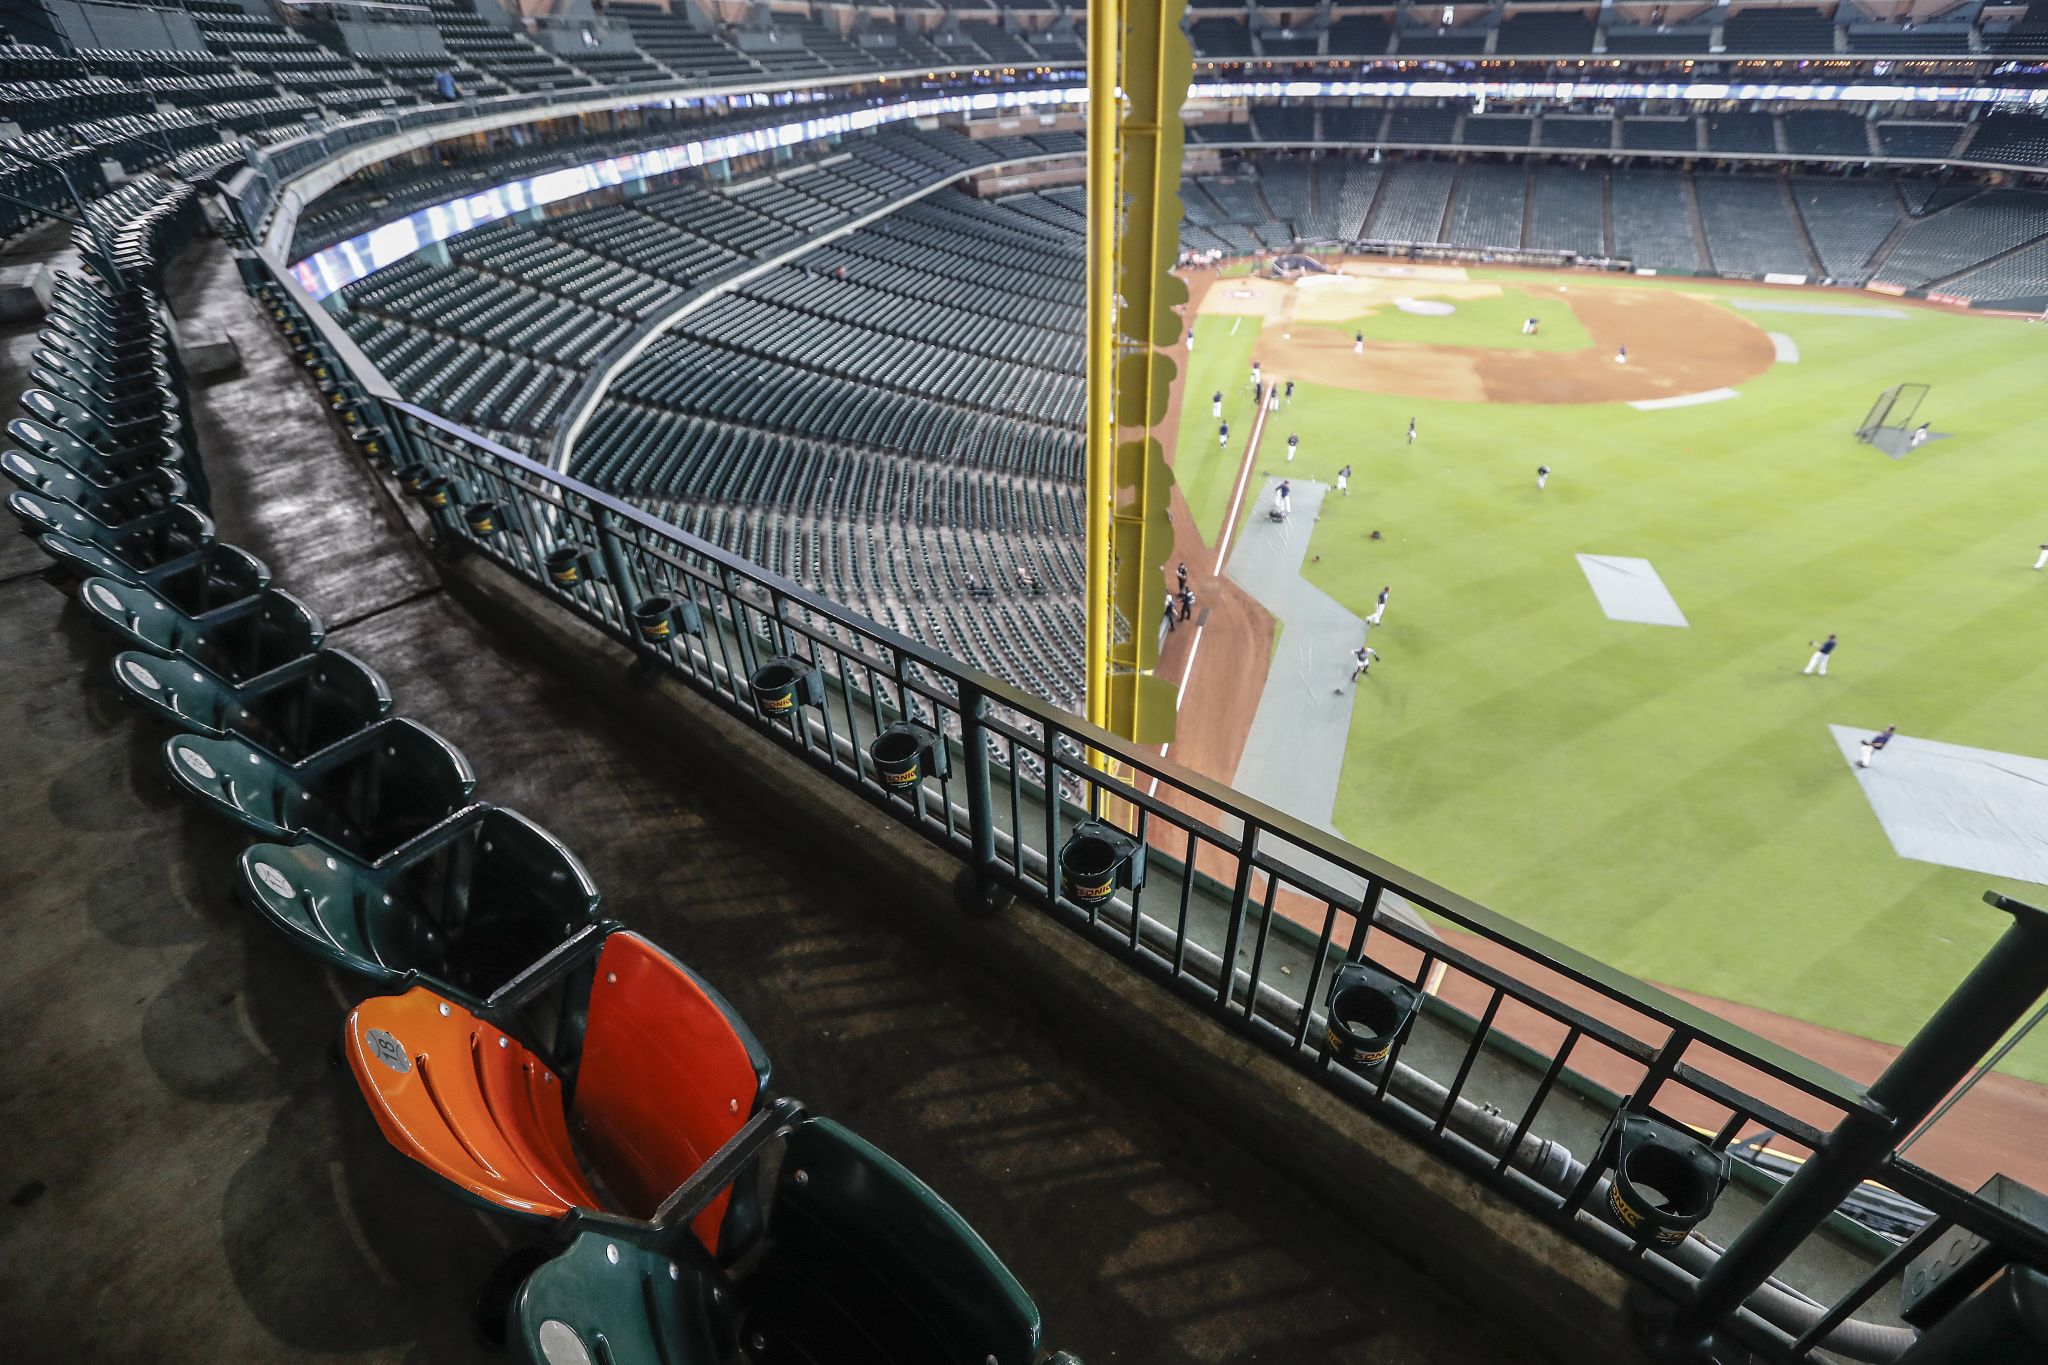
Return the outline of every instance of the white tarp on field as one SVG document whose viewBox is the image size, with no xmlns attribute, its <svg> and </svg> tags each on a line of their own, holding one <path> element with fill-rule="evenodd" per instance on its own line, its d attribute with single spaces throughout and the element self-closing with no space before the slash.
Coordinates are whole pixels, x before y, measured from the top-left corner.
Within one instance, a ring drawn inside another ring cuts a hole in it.
<svg viewBox="0 0 2048 1365">
<path fill-rule="evenodd" d="M 2048 760 L 1897 735 L 1866 770 L 1855 766 L 1864 740 L 1883 727 L 1829 725 L 1829 730 L 1894 849 L 1901 857 L 2048 885 Z"/>
<path fill-rule="evenodd" d="M 1686 628 L 1688 621 L 1650 562 L 1640 558 L 1581 554 L 1576 557 L 1602 609 L 1611 620 Z"/>
</svg>

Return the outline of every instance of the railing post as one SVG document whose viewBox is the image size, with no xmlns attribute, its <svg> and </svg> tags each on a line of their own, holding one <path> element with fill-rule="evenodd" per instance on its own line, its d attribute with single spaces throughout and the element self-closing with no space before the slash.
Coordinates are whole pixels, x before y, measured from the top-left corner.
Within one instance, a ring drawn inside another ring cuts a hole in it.
<svg viewBox="0 0 2048 1365">
<path fill-rule="evenodd" d="M 986 700 L 980 689 L 964 681 L 959 684 L 959 702 L 966 774 L 969 834 L 972 848 L 972 872 L 977 881 L 985 880 L 995 867 L 996 857 L 990 784 L 991 770 L 986 735 L 982 726 L 982 713 Z"/>
<path fill-rule="evenodd" d="M 1696 1358 L 1712 1342 L 1713 1334 L 1882 1160 L 1901 1133 L 1919 1123 L 2048 988 L 2048 913 L 1988 891 L 1984 899 L 2015 917 L 1999 940 L 1865 1093 L 1877 1111 L 1853 1110 L 1699 1281 L 1692 1297 L 1653 1346 L 1678 1353 L 1676 1359 Z"/>
</svg>

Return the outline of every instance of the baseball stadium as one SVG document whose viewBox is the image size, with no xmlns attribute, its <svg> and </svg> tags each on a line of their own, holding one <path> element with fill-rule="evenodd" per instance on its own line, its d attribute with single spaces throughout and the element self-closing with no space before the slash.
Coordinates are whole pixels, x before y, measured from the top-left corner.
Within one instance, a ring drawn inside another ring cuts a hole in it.
<svg viewBox="0 0 2048 1365">
<path fill-rule="evenodd" d="M 1987 0 L 1214 4 L 1201 0 L 7 0 L 0 13 L 0 468 L 17 528 L 0 558 L 0 679 L 15 702 L 0 778 L 13 950 L 0 997 L 0 1294 L 11 1361 L 527 1361 L 537 1365 L 2020 1365 L 2048 1352 L 2048 274 L 2048 6 Z"/>
</svg>

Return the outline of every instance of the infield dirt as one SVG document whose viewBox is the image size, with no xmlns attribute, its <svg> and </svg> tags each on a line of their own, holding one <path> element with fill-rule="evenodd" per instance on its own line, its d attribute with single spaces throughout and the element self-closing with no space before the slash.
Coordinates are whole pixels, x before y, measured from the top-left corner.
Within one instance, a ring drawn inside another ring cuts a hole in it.
<svg viewBox="0 0 2048 1365">
<path fill-rule="evenodd" d="M 1197 305 L 1202 316 L 1255 316 L 1265 323 L 1254 354 L 1269 374 L 1361 391 L 1470 402 L 1582 404 L 1654 400 L 1737 386 L 1762 374 L 1775 362 L 1775 349 L 1766 330 L 1725 308 L 1684 293 L 1608 287 L 1575 290 L 1555 283 L 1520 286 L 1526 293 L 1555 292 L 1593 339 L 1590 348 L 1558 352 L 1367 339 L 1361 355 L 1342 324 L 1410 299 L 1457 301 L 1500 296 L 1503 285 L 1466 280 L 1463 269 L 1350 262 L 1341 271 L 1289 281 L 1251 277 L 1212 281 Z M 1626 346 L 1627 364 L 1615 361 Z"/>
</svg>

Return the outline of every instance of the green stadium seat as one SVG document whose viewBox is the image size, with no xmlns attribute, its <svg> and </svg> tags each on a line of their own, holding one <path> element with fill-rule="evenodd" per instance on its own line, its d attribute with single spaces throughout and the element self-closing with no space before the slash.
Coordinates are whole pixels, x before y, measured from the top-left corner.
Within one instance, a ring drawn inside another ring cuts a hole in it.
<svg viewBox="0 0 2048 1365">
<path fill-rule="evenodd" d="M 770 1062 L 736 1013 L 708 984 L 644 937 L 601 927 L 570 940 L 481 1005 L 466 1005 L 422 986 L 365 1001 L 349 1015 L 343 1050 L 386 1139 L 460 1198 L 526 1220 L 551 1223 L 580 1208 L 647 1223 L 676 1191 L 749 1122 L 769 1081 Z M 754 1237 L 753 1179 L 744 1173 L 716 1192 L 687 1227 L 713 1256 L 744 1248 Z M 546 994 L 549 1016 L 564 1022 L 544 1040 L 526 1026 L 520 1011 Z"/>
<path fill-rule="evenodd" d="M 73 476 L 60 465 L 45 465 L 48 476 L 45 486 L 31 490 L 25 488 L 8 496 L 8 506 L 28 534 L 72 534 L 80 516 L 98 524 L 91 528 L 95 534 L 114 531 L 141 516 L 161 511 L 187 500 L 188 488 L 183 478 L 170 468 L 159 468 L 112 485 L 95 485 Z M 19 482 L 20 471 L 12 462 L 26 458 L 12 450 L 7 453 L 9 476 Z"/>
<path fill-rule="evenodd" d="M 135 646 L 164 657 L 187 659 L 239 685 L 319 649 L 324 632 L 318 619 L 301 601 L 272 587 L 220 608 L 194 615 L 179 611 L 146 587 L 94 576 L 83 584 L 79 599 L 98 622 Z"/>
<path fill-rule="evenodd" d="M 1042 1325 L 1035 1303 L 972 1227 L 938 1195 L 893 1158 L 831 1119 L 810 1116 L 789 1134 L 768 1213 L 763 1254 L 729 1284 L 671 1237 L 592 1225 L 529 1276 L 513 1298 L 508 1335 L 534 1365 L 582 1359 L 620 1365 L 683 1365 L 720 1360 L 719 1341 L 746 1342 L 745 1360 L 764 1365 L 1030 1365 L 1037 1360 Z"/>
<path fill-rule="evenodd" d="M 730 1358 L 731 1314 L 717 1298 L 717 1278 L 695 1264 L 605 1233 L 585 1232 L 575 1237 L 566 1248 L 534 1270 L 517 1292 L 507 1336 L 533 1365 L 608 1358 L 617 1365 L 719 1365 Z"/>
<path fill-rule="evenodd" d="M 160 451 L 142 450 L 124 453 L 107 454 L 54 426 L 20 417 L 8 423 L 8 432 L 29 455 L 59 463 L 94 482 L 111 483 L 148 472 L 162 463 Z"/>
<path fill-rule="evenodd" d="M 148 571 L 169 567 L 215 542 L 213 521 L 195 507 L 181 503 L 165 511 L 140 518 L 113 529 L 81 515 L 74 518 L 62 533 L 47 533 L 37 539 L 42 549 L 60 564 L 81 578 L 97 575 L 138 583 Z M 9 497 L 33 496 L 17 492 Z"/>
<path fill-rule="evenodd" d="M 374 859 L 426 831 L 466 802 L 475 788 L 476 776 L 464 756 L 438 734 L 408 719 L 390 717 L 298 761 L 281 761 L 242 739 L 180 735 L 166 741 L 165 752 L 173 776 L 185 789 L 262 837 L 278 839 L 307 835 L 362 858 Z"/>
<path fill-rule="evenodd" d="M 186 660 L 171 661 L 143 651 L 123 651 L 114 658 L 114 674 L 126 697 L 184 731 L 213 738 L 237 735 L 276 758 L 288 762 L 316 753 L 383 718 L 392 708 L 392 695 L 381 677 L 354 656 L 338 649 L 323 648 L 240 685 Z"/>
<path fill-rule="evenodd" d="M 388 990 L 422 980 L 471 996 L 486 996 L 575 933 L 596 922 L 600 894 L 575 856 L 550 834 L 514 811 L 482 804 L 468 807 L 373 863 L 310 843 L 254 845 L 240 859 L 240 887 L 249 904 L 296 944 L 329 963 Z"/>
</svg>

